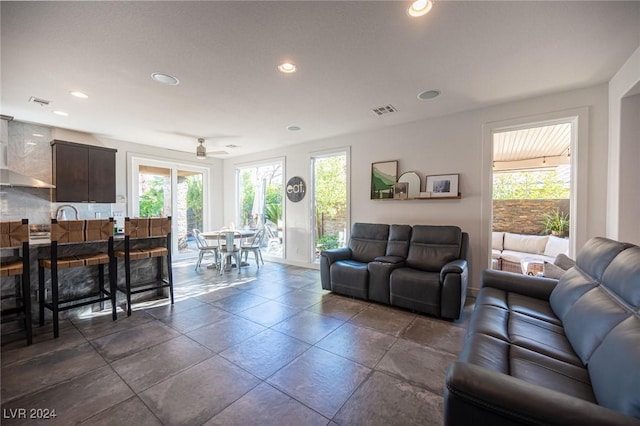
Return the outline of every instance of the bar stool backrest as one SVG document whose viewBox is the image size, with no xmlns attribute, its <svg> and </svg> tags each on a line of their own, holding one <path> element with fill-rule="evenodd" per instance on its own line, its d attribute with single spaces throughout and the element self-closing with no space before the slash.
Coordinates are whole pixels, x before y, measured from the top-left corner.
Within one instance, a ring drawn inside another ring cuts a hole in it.
<svg viewBox="0 0 640 426">
<path fill-rule="evenodd" d="M 165 237 L 171 232 L 171 217 L 158 217 L 156 218 L 125 218 L 125 237 L 129 237 L 130 239 L 141 238 Z"/>
<path fill-rule="evenodd" d="M 29 228 L 27 219 L 24 219 L 20 221 L 10 221 L 0 222 L 0 248 L 16 248 L 21 247 L 24 242 L 29 242 Z"/>
<path fill-rule="evenodd" d="M 57 219 L 52 219 L 50 229 L 52 242 L 63 243 L 71 243 L 97 241 L 105 241 L 113 237 L 113 223 L 112 219 L 98 219 L 57 221 Z"/>
</svg>

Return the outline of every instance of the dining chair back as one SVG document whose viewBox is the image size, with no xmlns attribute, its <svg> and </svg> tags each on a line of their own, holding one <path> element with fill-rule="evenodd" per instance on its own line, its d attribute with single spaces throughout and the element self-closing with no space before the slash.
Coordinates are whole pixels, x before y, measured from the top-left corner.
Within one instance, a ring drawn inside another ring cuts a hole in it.
<svg viewBox="0 0 640 426">
<path fill-rule="evenodd" d="M 218 245 L 212 245 L 201 235 L 201 231 L 194 228 L 193 230 L 193 234 L 196 241 L 196 245 L 199 250 L 199 255 L 198 260 L 195 267 L 196 272 L 200 266 L 202 261 L 205 254 L 210 254 L 214 256 L 214 262 L 217 266 L 218 262 Z"/>
<path fill-rule="evenodd" d="M 257 267 L 260 268 L 260 261 L 264 266 L 264 261 L 261 252 L 261 248 L 262 242 L 266 234 L 266 229 L 263 227 L 257 231 L 255 235 L 242 244 L 242 254 L 244 258 L 244 262 L 247 262 L 248 254 L 250 252 L 252 253 L 256 262 Z"/>
</svg>

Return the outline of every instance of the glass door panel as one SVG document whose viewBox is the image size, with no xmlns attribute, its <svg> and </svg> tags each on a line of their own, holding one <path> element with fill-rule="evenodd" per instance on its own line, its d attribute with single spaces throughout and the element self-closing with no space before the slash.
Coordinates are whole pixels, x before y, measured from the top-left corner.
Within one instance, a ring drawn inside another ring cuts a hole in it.
<svg viewBox="0 0 640 426">
<path fill-rule="evenodd" d="M 283 208 L 283 171 L 283 164 L 280 160 L 270 163 L 244 167 L 240 167 L 236 170 L 238 182 L 238 214 L 236 227 L 243 228 L 258 228 L 265 227 L 266 235 L 262 242 L 263 252 L 266 256 L 282 258 L 284 254 L 284 244 L 283 231 L 284 227 Z"/>
<path fill-rule="evenodd" d="M 311 162 L 313 180 L 312 187 L 313 208 L 312 209 L 314 229 L 313 237 L 312 258 L 313 262 L 318 262 L 321 250 L 336 248 L 345 246 L 349 227 L 348 219 L 347 180 L 347 156 L 346 152 L 341 152 L 312 157 Z"/>
</svg>

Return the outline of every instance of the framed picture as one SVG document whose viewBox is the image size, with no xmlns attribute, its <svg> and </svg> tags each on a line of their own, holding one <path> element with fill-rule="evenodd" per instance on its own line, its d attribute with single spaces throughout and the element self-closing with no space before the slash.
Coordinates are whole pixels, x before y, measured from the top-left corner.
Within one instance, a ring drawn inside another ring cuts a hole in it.
<svg viewBox="0 0 640 426">
<path fill-rule="evenodd" d="M 409 184 L 406 182 L 398 182 L 394 184 L 393 189 L 393 198 L 396 199 L 407 199 L 408 197 L 408 190 Z"/>
<path fill-rule="evenodd" d="M 378 199 L 393 198 L 393 187 L 397 180 L 398 161 L 388 161 L 382 162 L 372 163 L 371 182 L 371 199 Z"/>
<path fill-rule="evenodd" d="M 432 197 L 458 197 L 459 179 L 459 174 L 451 174 L 449 175 L 434 175 L 426 177 L 426 192 L 430 192 Z"/>
</svg>

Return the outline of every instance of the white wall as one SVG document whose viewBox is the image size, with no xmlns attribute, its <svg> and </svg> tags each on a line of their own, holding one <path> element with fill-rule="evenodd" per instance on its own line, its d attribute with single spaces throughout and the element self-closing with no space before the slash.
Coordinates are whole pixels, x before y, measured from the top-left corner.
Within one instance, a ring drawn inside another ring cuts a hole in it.
<svg viewBox="0 0 640 426">
<path fill-rule="evenodd" d="M 583 238 L 604 234 L 606 211 L 607 149 L 608 119 L 607 86 L 603 84 L 594 87 L 544 96 L 402 125 L 393 126 L 374 131 L 336 137 L 296 146 L 225 160 L 224 222 L 233 222 L 235 217 L 235 202 L 234 173 L 237 164 L 282 156 L 286 157 L 286 179 L 298 175 L 309 181 L 309 160 L 312 152 L 347 146 L 351 146 L 351 221 L 411 224 L 444 224 L 457 225 L 470 234 L 471 286 L 476 288 L 480 271 L 488 264 L 487 244 L 481 242 L 481 229 L 490 225 L 481 221 L 483 197 L 482 190 L 482 165 L 491 155 L 483 146 L 483 126 L 488 123 L 584 107 L 588 107 L 589 114 L 588 143 L 588 172 L 586 211 L 579 212 L 579 220 L 586 224 Z M 371 162 L 399 160 L 399 172 L 416 171 L 423 177 L 427 175 L 460 173 L 461 200 L 370 201 L 370 182 Z M 308 198 L 297 204 L 286 202 L 286 263 L 311 265 L 309 261 L 311 226 Z"/>
<path fill-rule="evenodd" d="M 640 208 L 638 200 L 638 188 L 640 184 L 640 170 L 638 166 L 640 158 L 640 108 L 638 100 L 640 84 L 640 46 L 609 82 L 609 163 L 606 235 L 611 238 L 640 244 L 640 226 L 638 220 L 640 216 Z"/>
</svg>

